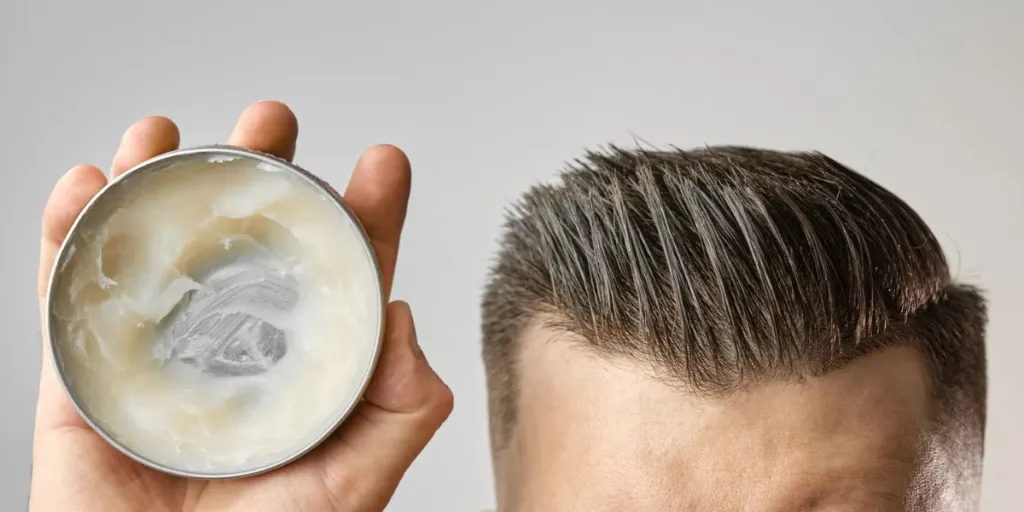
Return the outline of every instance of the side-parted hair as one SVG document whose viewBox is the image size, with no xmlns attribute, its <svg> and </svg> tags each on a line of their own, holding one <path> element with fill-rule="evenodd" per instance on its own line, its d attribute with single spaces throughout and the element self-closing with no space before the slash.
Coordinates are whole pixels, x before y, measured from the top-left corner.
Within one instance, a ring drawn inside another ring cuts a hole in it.
<svg viewBox="0 0 1024 512">
<path fill-rule="evenodd" d="M 939 243 L 920 217 L 904 202 L 874 182 L 821 153 L 790 153 L 742 147 L 709 147 L 691 151 L 610 148 L 591 152 L 569 165 L 558 184 L 533 186 L 509 212 L 498 252 L 482 301 L 483 351 L 488 381 L 492 447 L 498 453 L 507 444 L 516 420 L 518 350 L 522 333 L 534 322 L 574 334 L 596 353 L 633 360 L 701 396 L 723 396 L 769 380 L 822 376 L 882 347 L 912 345 L 921 351 L 929 367 L 934 446 L 944 453 L 921 456 L 942 462 L 953 475 L 940 478 L 923 473 L 918 482 L 921 506 L 930 494 L 949 491 L 950 479 L 966 493 L 978 492 L 986 411 L 985 301 L 977 288 L 954 282 Z"/>
</svg>

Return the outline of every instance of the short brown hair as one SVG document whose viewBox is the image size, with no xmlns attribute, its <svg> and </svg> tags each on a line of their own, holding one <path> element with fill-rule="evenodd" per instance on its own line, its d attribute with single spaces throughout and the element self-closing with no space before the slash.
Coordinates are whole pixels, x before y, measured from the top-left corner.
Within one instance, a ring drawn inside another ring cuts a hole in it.
<svg viewBox="0 0 1024 512">
<path fill-rule="evenodd" d="M 986 395 L 984 336 L 987 309 L 979 289 L 953 281 L 939 243 L 919 216 L 904 202 L 879 185 L 823 154 L 782 152 L 742 147 L 655 150 L 610 148 L 586 153 L 561 175 L 561 184 L 533 186 L 509 212 L 498 255 L 483 297 L 483 351 L 488 381 L 493 449 L 503 448 L 516 419 L 518 339 L 529 324 L 543 318 L 548 327 L 575 333 L 594 351 L 647 364 L 695 394 L 725 395 L 764 380 L 822 375 L 884 346 L 912 344 L 921 350 L 929 364 L 937 424 L 947 433 L 975 438 L 960 477 L 979 478 Z"/>
</svg>

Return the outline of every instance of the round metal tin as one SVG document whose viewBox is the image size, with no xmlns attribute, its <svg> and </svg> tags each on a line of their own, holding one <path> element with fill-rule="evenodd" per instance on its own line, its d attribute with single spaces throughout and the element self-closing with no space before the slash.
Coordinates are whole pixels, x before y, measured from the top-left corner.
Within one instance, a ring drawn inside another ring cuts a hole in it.
<svg viewBox="0 0 1024 512">
<path fill-rule="evenodd" d="M 233 479 L 253 476 L 274 470 L 297 460 L 317 447 L 333 433 L 348 417 L 361 400 L 376 368 L 380 355 L 384 334 L 386 299 L 384 295 L 382 273 L 370 240 L 362 224 L 335 189 L 312 173 L 292 163 L 271 155 L 231 146 L 211 145 L 181 149 L 163 154 L 139 164 L 112 181 L 91 199 L 73 223 L 56 256 L 48 282 L 45 312 L 47 341 L 58 380 L 72 403 L 85 422 L 108 443 L 130 458 L 152 469 L 175 476 L 199 479 Z M 276 461 L 250 470 L 231 473 L 206 473 L 178 470 L 154 461 L 131 450 L 102 428 L 85 410 L 67 381 L 54 330 L 54 290 L 61 263 L 68 257 L 69 242 L 74 239 L 80 225 L 93 207 L 101 202 L 105 194 L 118 187 L 130 187 L 134 177 L 152 172 L 161 172 L 177 159 L 204 158 L 208 162 L 217 157 L 247 159 L 271 165 L 299 176 L 332 201 L 339 211 L 350 220 L 358 232 L 365 252 L 373 268 L 379 305 L 379 318 L 369 363 L 350 402 L 339 408 L 339 415 L 325 430 L 295 452 Z"/>
</svg>

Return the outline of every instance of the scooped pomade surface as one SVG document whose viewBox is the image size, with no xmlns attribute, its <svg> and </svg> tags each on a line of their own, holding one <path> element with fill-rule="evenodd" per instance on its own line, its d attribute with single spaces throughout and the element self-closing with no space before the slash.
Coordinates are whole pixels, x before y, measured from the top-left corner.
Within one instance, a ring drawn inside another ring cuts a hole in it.
<svg viewBox="0 0 1024 512">
<path fill-rule="evenodd" d="M 58 262 L 50 307 L 55 357 L 70 392 L 98 427 L 132 452 L 172 470 L 215 475 L 245 473 L 278 462 L 310 445 L 335 423 L 357 396 L 372 365 L 382 317 L 380 287 L 373 259 L 356 224 L 311 182 L 275 163 L 227 153 L 196 153 L 158 163 L 158 170 L 128 174 L 88 209 Z"/>
</svg>

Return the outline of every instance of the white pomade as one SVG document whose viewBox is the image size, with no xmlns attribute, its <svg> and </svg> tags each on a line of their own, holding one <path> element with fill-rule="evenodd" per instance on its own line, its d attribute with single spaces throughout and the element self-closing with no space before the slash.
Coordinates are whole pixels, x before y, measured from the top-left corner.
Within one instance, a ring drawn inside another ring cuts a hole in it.
<svg viewBox="0 0 1024 512">
<path fill-rule="evenodd" d="M 83 215 L 62 253 L 51 290 L 50 317 L 55 357 L 70 393 L 100 430 L 131 452 L 172 471 L 215 476 L 252 472 L 283 461 L 318 441 L 356 401 L 374 362 L 383 312 L 378 272 L 359 226 L 327 195 L 304 176 L 273 162 L 224 151 L 182 155 L 156 163 L 156 169 L 130 173 L 104 193 Z"/>
</svg>

